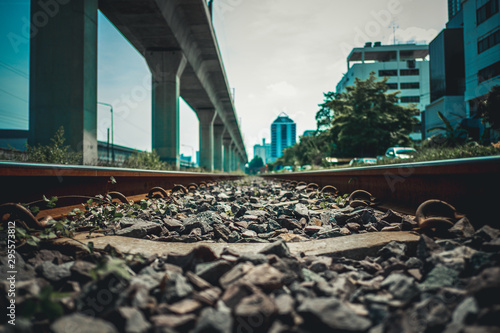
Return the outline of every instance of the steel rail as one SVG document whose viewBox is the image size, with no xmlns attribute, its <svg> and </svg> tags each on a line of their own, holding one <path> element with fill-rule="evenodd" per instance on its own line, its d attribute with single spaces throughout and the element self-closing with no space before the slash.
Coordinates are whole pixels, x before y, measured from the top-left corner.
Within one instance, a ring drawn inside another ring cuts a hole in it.
<svg viewBox="0 0 500 333">
<path fill-rule="evenodd" d="M 414 215 L 417 208 L 422 202 L 431 199 L 438 199 L 443 200 L 455 206 L 457 210 L 467 215 L 475 226 L 479 226 L 487 224 L 498 226 L 500 222 L 500 156 L 485 157 L 387 165 L 288 173 L 273 173 L 260 175 L 266 179 L 271 178 L 275 179 L 311 182 L 316 183 L 321 186 L 330 185 L 336 186 L 341 193 L 350 193 L 355 190 L 362 189 L 369 192 L 388 207 L 395 207 L 399 211 Z"/>
<path fill-rule="evenodd" d="M 42 199 L 43 194 L 48 198 L 55 196 L 93 196 L 114 191 L 123 193 L 126 197 L 146 194 L 154 187 L 162 187 L 166 189 L 170 189 L 178 184 L 186 186 L 191 183 L 197 183 L 204 181 L 234 180 L 243 177 L 239 175 L 220 173 L 202 173 L 188 172 L 143 170 L 119 168 L 76 166 L 24 163 L 0 162 L 0 204 L 11 202 L 18 203 L 26 203 Z M 81 203 L 81 199 L 76 198 L 72 200 L 65 200 L 64 205 L 69 205 Z M 111 181 L 112 176 L 116 182 Z"/>
</svg>

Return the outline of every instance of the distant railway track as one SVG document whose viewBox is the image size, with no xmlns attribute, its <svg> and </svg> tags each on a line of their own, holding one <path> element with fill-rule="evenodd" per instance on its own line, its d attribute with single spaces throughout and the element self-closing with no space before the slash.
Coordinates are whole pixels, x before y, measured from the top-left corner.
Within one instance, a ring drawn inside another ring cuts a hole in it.
<svg viewBox="0 0 500 333">
<path fill-rule="evenodd" d="M 419 204 L 430 199 L 441 199 L 453 205 L 461 212 L 467 214 L 475 225 L 498 224 L 500 179 L 500 156 L 452 160 L 353 168 L 337 170 L 327 170 L 291 173 L 267 174 L 261 176 L 267 179 L 287 180 L 310 183 L 316 183 L 320 186 L 333 185 L 342 193 L 350 193 L 355 190 L 362 189 L 372 193 L 380 202 L 382 208 L 391 209 L 410 214 L 414 214 Z M 82 202 L 81 196 L 92 196 L 117 191 L 134 200 L 144 198 L 151 188 L 159 186 L 168 190 L 178 183 L 186 186 L 191 183 L 209 182 L 240 179 L 241 175 L 215 173 L 171 172 L 95 167 L 21 163 L 0 162 L 0 180 L 2 187 L 0 194 L 0 204 L 11 202 L 24 203 L 40 200 L 44 194 L 47 197 L 66 197 L 58 206 L 68 207 Z M 67 197 L 72 195 L 80 196 L 76 198 Z"/>
<path fill-rule="evenodd" d="M 390 208 L 413 215 L 420 203 L 430 199 L 440 199 L 448 202 L 470 218 L 473 224 L 478 226 L 486 224 L 498 226 L 500 213 L 500 156 L 485 157 L 399 164 L 329 170 L 288 173 L 267 174 L 263 177 L 282 180 L 301 181 L 308 183 L 313 182 L 320 186 L 333 185 L 342 193 L 348 193 L 361 188 L 373 194 L 381 203 L 382 207 Z"/>
</svg>

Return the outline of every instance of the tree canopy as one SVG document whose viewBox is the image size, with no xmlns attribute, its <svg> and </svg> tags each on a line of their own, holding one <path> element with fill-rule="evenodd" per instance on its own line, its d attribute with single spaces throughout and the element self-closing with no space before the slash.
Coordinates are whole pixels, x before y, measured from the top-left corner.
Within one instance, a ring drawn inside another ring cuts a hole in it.
<svg viewBox="0 0 500 333">
<path fill-rule="evenodd" d="M 398 145 L 402 146 L 411 144 L 411 140 L 408 136 L 419 122 L 415 117 L 421 112 L 416 107 L 405 107 L 398 104 L 398 92 L 388 93 L 387 77 L 378 81 L 373 71 L 367 80 L 355 79 L 355 85 L 346 87 L 346 91 L 338 94 L 330 101 L 326 105 L 332 109 L 334 114 L 331 131 L 336 140 L 339 155 L 348 156 L 375 156 L 383 153 L 387 147 Z"/>
<path fill-rule="evenodd" d="M 329 104 L 334 98 L 336 94 L 332 92 L 324 93 L 324 102 L 318 105 L 321 109 L 316 113 L 317 131 L 322 132 L 329 129 L 331 127 L 331 123 L 334 115 L 332 110 L 329 106 Z"/>
<path fill-rule="evenodd" d="M 264 163 L 261 157 L 259 156 L 254 156 L 254 158 L 249 162 L 248 167 L 250 173 L 257 173 L 260 169 L 260 168 L 264 166 Z"/>
<path fill-rule="evenodd" d="M 408 136 L 419 122 L 416 117 L 420 112 L 417 108 L 400 106 L 398 92 L 388 93 L 387 79 L 378 79 L 372 71 L 367 80 L 355 79 L 355 85 L 347 87 L 345 92 L 341 93 L 328 92 L 324 94 L 324 102 L 319 104 L 320 110 L 315 114 L 318 128 L 315 136 L 301 138 L 299 142 L 283 151 L 283 155 L 274 162 L 272 166 L 283 165 L 303 165 L 307 164 L 326 165 L 325 157 L 361 157 L 381 155 L 390 146 L 403 146 L 410 145 L 411 140 Z"/>
<path fill-rule="evenodd" d="M 495 85 L 497 86 L 492 87 L 490 92 L 489 92 L 485 101 L 482 109 L 481 116 L 484 116 L 483 121 L 490 123 L 491 127 L 496 130 L 500 130 L 500 85 Z"/>
</svg>

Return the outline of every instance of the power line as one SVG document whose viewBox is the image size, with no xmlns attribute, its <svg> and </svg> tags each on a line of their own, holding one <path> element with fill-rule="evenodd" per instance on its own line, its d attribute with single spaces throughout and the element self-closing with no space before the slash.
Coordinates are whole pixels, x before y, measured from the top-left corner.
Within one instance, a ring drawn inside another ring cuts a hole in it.
<svg viewBox="0 0 500 333">
<path fill-rule="evenodd" d="M 25 102 L 28 103 L 28 101 L 27 100 L 17 96 L 5 90 L 0 88 L 0 92 L 1 91 L 15 98 Z"/>
<path fill-rule="evenodd" d="M 0 65 L 11 71 L 16 74 L 23 77 L 23 78 L 27 79 L 29 78 L 27 74 L 20 70 L 5 63 L 1 61 L 0 60 Z"/>
</svg>

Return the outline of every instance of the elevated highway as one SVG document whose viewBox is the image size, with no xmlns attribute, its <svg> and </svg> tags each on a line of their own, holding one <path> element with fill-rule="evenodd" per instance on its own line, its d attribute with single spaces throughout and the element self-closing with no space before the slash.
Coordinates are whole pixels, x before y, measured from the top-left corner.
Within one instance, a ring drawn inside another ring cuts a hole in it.
<svg viewBox="0 0 500 333">
<path fill-rule="evenodd" d="M 196 113 L 200 121 L 200 164 L 208 170 L 218 169 L 228 171 L 236 169 L 247 161 L 247 157 L 223 63 L 213 28 L 208 7 L 205 0 L 54 0 L 51 9 L 53 13 L 44 27 L 36 28 L 40 13 L 49 13 L 45 2 L 31 0 L 32 30 L 38 30 L 31 40 L 30 79 L 30 143 L 48 143 L 59 126 L 63 125 L 69 135 L 68 142 L 76 150 L 83 151 L 84 163 L 91 164 L 97 157 L 97 14 L 99 9 L 146 60 L 152 75 L 152 147 L 157 150 L 162 159 L 179 166 L 179 96 L 183 98 Z"/>
</svg>

